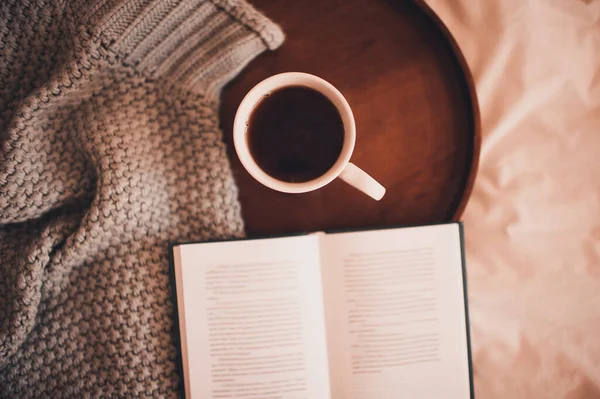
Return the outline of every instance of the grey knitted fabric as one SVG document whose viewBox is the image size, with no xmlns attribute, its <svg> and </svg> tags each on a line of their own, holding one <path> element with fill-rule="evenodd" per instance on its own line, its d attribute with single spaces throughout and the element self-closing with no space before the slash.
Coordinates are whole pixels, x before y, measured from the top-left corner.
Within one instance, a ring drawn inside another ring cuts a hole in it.
<svg viewBox="0 0 600 399">
<path fill-rule="evenodd" d="M 247 4 L 238 0 L 147 0 L 80 2 L 49 0 L 5 0 L 0 3 L 0 398 L 176 396 L 179 382 L 168 264 L 168 241 L 199 240 L 243 235 L 243 227 L 237 195 L 218 126 L 218 95 L 223 85 L 260 52 L 278 47 L 284 39 L 280 29 Z"/>
</svg>

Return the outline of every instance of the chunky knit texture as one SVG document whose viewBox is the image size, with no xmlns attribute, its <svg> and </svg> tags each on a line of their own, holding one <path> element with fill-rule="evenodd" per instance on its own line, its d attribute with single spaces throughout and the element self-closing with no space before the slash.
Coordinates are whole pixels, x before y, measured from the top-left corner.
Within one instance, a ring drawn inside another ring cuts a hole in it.
<svg viewBox="0 0 600 399">
<path fill-rule="evenodd" d="M 279 28 L 241 0 L 103 0 L 98 2 L 43 0 L 7 0 L 0 2 L 0 397 L 42 397 L 177 396 L 179 381 L 168 265 L 168 241 L 201 240 L 243 235 L 239 204 L 217 120 L 218 94 L 223 85 L 260 52 L 278 47 L 284 38 Z"/>
</svg>

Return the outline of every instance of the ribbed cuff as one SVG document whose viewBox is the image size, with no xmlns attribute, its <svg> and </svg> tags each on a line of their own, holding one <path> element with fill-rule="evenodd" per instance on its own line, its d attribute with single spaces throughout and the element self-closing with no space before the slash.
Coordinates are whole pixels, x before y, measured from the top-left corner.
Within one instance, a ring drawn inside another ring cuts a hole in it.
<svg viewBox="0 0 600 399">
<path fill-rule="evenodd" d="M 266 49 L 275 49 L 284 41 L 284 35 L 279 27 L 243 0 L 130 0 L 126 1 L 100 0 L 83 19 L 90 21 L 91 33 L 119 56 L 122 61 L 152 78 L 167 77 L 189 88 L 199 90 L 208 94 L 215 94 L 250 61 Z"/>
</svg>

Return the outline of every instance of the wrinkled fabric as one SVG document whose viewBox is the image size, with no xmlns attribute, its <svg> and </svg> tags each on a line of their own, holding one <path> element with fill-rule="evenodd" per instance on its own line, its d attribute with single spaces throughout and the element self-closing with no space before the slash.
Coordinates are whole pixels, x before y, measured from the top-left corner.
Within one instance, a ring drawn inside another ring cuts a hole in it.
<svg viewBox="0 0 600 399">
<path fill-rule="evenodd" d="M 461 47 L 474 76 L 481 109 L 483 134 L 480 168 L 473 193 L 464 215 L 466 234 L 475 391 L 478 398 L 600 398 L 600 168 L 600 1 L 554 0 L 453 1 L 427 0 L 429 4 L 447 25 Z"/>
</svg>

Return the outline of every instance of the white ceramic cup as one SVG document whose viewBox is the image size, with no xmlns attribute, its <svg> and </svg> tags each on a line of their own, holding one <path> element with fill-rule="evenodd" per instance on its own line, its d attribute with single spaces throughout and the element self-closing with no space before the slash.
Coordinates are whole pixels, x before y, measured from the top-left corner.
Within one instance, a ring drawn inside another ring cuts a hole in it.
<svg viewBox="0 0 600 399">
<path fill-rule="evenodd" d="M 385 195 L 385 188 L 365 172 L 349 161 L 354 150 L 356 138 L 356 129 L 354 117 L 348 102 L 344 97 L 333 85 L 321 78 L 307 73 L 289 72 L 272 76 L 259 83 L 249 91 L 239 106 L 234 120 L 233 133 L 234 144 L 238 156 L 245 169 L 258 181 L 269 188 L 286 193 L 303 193 L 319 189 L 339 177 L 344 181 L 376 200 L 380 200 Z M 282 181 L 269 175 L 258 166 L 249 149 L 247 138 L 248 121 L 255 106 L 268 94 L 281 88 L 290 86 L 304 86 L 316 90 L 328 98 L 336 107 L 343 121 L 345 135 L 343 147 L 337 161 L 326 173 L 310 181 L 298 183 Z"/>
</svg>

